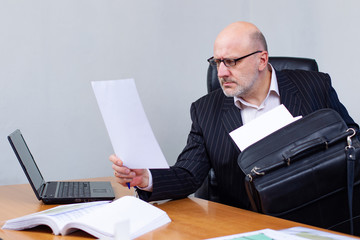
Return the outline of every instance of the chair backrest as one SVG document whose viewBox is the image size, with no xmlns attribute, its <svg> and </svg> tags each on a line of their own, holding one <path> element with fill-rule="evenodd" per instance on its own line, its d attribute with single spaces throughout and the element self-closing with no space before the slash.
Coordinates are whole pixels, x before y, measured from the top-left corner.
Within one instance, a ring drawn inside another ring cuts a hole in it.
<svg viewBox="0 0 360 240">
<path fill-rule="evenodd" d="M 293 69 L 291 70 L 297 69 L 311 71 L 318 71 L 318 67 L 317 62 L 313 59 L 306 58 L 286 57 L 269 57 L 269 61 L 274 68 L 279 71 L 286 69 Z M 209 173 L 201 187 L 195 192 L 195 196 L 201 198 L 212 201 L 219 202 L 218 192 L 217 187 L 217 183 L 214 171 L 211 169 Z M 207 75 L 207 84 L 208 92 L 213 91 L 220 87 L 217 75 L 217 69 L 209 64 Z"/>
<path fill-rule="evenodd" d="M 269 57 L 269 61 L 276 70 L 280 71 L 284 69 L 297 69 L 311 71 L 318 71 L 318 67 L 317 62 L 313 59 L 307 58 L 285 57 Z M 211 92 L 220 87 L 217 75 L 217 69 L 211 65 L 209 64 L 207 75 L 207 88 L 208 92 Z"/>
</svg>

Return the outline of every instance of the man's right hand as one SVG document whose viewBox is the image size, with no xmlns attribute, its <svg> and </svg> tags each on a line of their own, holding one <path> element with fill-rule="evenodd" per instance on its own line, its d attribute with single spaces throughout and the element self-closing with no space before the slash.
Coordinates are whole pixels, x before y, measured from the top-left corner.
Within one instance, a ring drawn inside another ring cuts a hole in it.
<svg viewBox="0 0 360 240">
<path fill-rule="evenodd" d="M 130 183 L 130 187 L 132 187 L 136 186 L 141 188 L 145 188 L 148 187 L 149 183 L 149 175 L 147 169 L 130 169 L 124 166 L 122 160 L 119 158 L 114 154 L 109 157 L 109 160 L 113 163 L 112 167 L 114 171 L 114 174 L 116 178 L 118 183 L 125 187 L 127 186 L 127 183 Z"/>
</svg>

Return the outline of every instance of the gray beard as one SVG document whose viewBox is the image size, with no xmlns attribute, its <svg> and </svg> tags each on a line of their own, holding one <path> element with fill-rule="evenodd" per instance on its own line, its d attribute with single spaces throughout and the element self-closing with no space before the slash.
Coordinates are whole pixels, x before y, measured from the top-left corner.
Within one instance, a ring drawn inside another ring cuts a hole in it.
<svg viewBox="0 0 360 240">
<path fill-rule="evenodd" d="M 241 97 L 247 94 L 252 87 L 253 85 L 254 84 L 250 84 L 252 85 L 246 88 L 242 87 L 238 85 L 237 84 L 236 88 L 237 89 L 231 90 L 231 92 L 227 91 L 226 88 L 224 88 L 222 83 L 227 81 L 222 78 L 219 78 L 221 89 L 222 87 L 223 92 L 226 97 L 235 97 L 235 96 L 240 98 Z"/>
</svg>

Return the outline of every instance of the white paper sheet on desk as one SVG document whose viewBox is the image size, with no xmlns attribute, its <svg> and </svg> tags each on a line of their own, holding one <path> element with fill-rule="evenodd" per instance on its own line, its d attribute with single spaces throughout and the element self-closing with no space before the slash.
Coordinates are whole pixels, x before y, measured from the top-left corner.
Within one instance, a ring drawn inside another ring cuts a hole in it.
<svg viewBox="0 0 360 240">
<path fill-rule="evenodd" d="M 115 154 L 123 160 L 125 166 L 133 169 L 142 168 L 168 168 L 169 166 L 152 131 L 151 127 L 146 116 L 133 79 L 125 79 L 121 80 L 93 81 L 92 85 L 98 104 L 110 138 Z"/>
<path fill-rule="evenodd" d="M 242 151 L 249 146 L 279 129 L 295 121 L 302 117 L 300 116 L 294 118 L 284 105 L 280 105 L 258 117 L 254 119 L 246 124 L 231 132 L 230 131 L 230 135 L 241 151 Z"/>
</svg>

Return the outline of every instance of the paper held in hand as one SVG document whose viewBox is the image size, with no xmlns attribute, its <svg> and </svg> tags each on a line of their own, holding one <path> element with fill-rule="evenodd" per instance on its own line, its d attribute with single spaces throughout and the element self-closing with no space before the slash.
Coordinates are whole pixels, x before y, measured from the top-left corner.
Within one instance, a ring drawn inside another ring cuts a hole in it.
<svg viewBox="0 0 360 240">
<path fill-rule="evenodd" d="M 123 160 L 125 166 L 132 169 L 153 168 L 170 168 L 153 133 L 145 113 L 133 79 L 124 79 L 122 80 L 94 81 L 92 85 L 97 101 L 111 141 L 115 154 Z"/>
<path fill-rule="evenodd" d="M 249 146 L 279 129 L 301 118 L 301 116 L 293 117 L 284 105 L 281 104 L 273 109 L 256 118 L 244 125 L 236 129 L 230 133 L 230 135 L 241 151 L 242 151 Z"/>
<path fill-rule="evenodd" d="M 144 201 L 131 196 L 126 196 L 110 203 L 105 201 L 63 205 L 40 212 L 9 220 L 4 224 L 3 229 L 20 230 L 32 228 L 36 226 L 43 225 L 49 226 L 55 235 L 67 235 L 77 230 L 81 230 L 90 234 L 98 238 L 105 239 L 114 238 L 116 231 L 115 227 L 126 218 L 130 224 L 129 233 L 129 237 L 133 239 L 168 223 L 171 221 L 166 212 Z"/>
</svg>

